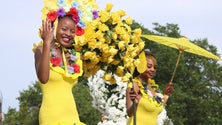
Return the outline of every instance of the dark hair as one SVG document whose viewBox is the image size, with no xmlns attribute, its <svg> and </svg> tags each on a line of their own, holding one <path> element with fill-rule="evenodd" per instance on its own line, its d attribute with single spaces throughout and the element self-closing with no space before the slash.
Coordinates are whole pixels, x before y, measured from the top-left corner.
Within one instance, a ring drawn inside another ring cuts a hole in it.
<svg viewBox="0 0 222 125">
<path fill-rule="evenodd" d="M 72 16 L 70 15 L 65 15 L 63 16 L 58 16 L 58 21 L 66 17 L 70 18 L 71 20 L 72 18 Z"/>
</svg>

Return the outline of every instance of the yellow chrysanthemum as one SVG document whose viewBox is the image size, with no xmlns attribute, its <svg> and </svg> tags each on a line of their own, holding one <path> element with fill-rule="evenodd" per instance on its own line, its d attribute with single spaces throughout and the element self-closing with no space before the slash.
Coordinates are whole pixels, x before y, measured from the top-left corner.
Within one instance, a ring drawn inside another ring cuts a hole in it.
<svg viewBox="0 0 222 125">
<path fill-rule="evenodd" d="M 120 10 L 116 12 L 122 17 L 126 15 L 125 11 L 124 10 Z"/>
<path fill-rule="evenodd" d="M 96 40 L 94 39 L 92 39 L 92 41 L 91 39 L 89 43 L 88 41 L 88 45 L 89 49 L 93 50 L 94 49 L 98 46 L 95 46 L 98 44 Z"/>
<path fill-rule="evenodd" d="M 118 36 L 117 35 L 116 33 L 112 33 L 112 39 L 115 40 L 116 40 Z"/>
<path fill-rule="evenodd" d="M 108 73 L 107 72 L 104 76 L 104 78 L 106 81 L 110 81 L 112 77 L 112 75 Z"/>
<path fill-rule="evenodd" d="M 133 22 L 131 18 L 132 17 L 127 17 L 126 20 L 125 20 L 128 25 L 131 25 Z"/>
<path fill-rule="evenodd" d="M 128 42 L 130 39 L 130 35 L 128 34 L 124 34 L 120 36 L 120 40 Z"/>
<path fill-rule="evenodd" d="M 130 52 L 134 50 L 134 45 L 132 45 L 134 44 L 130 45 L 127 47 L 127 51 Z"/>
<path fill-rule="evenodd" d="M 111 56 L 115 56 L 117 54 L 118 50 L 113 47 L 112 46 L 109 50 L 109 52 Z"/>
<path fill-rule="evenodd" d="M 118 48 L 121 50 L 125 50 L 126 49 L 125 42 L 124 41 L 120 41 L 119 43 L 118 41 Z"/>
<path fill-rule="evenodd" d="M 141 36 L 142 30 L 139 28 L 138 28 L 134 30 L 134 34 L 140 36 Z"/>
<path fill-rule="evenodd" d="M 108 59 L 107 63 L 109 64 L 110 63 L 114 60 L 113 57 L 114 56 L 109 56 Z"/>
<path fill-rule="evenodd" d="M 113 12 L 111 13 L 112 23 L 113 25 L 118 24 L 121 22 L 122 22 L 119 14 L 115 12 Z"/>
<path fill-rule="evenodd" d="M 111 3 L 107 3 L 106 6 L 105 10 L 107 11 L 111 11 L 113 7 L 113 4 Z"/>
<path fill-rule="evenodd" d="M 90 59 L 93 55 L 94 57 L 94 53 L 89 51 L 88 51 L 86 52 L 85 52 L 82 58 L 86 60 Z"/>
<path fill-rule="evenodd" d="M 138 47 L 140 51 L 144 48 L 145 44 L 143 41 L 140 41 L 138 45 Z"/>
<path fill-rule="evenodd" d="M 109 18 L 109 13 L 105 11 L 100 11 L 99 13 L 100 17 L 100 21 L 104 23 L 104 22 L 108 21 L 110 17 Z"/>
<path fill-rule="evenodd" d="M 112 84 L 116 84 L 116 79 L 113 77 L 110 77 L 112 78 L 108 81 Z"/>
<path fill-rule="evenodd" d="M 120 61 L 119 60 L 115 60 L 115 59 L 110 63 L 114 65 L 119 65 Z"/>
<path fill-rule="evenodd" d="M 120 77 L 122 77 L 124 72 L 124 67 L 122 66 L 118 66 L 116 71 L 114 72 Z"/>
<path fill-rule="evenodd" d="M 126 73 L 122 78 L 123 83 L 124 82 L 128 82 L 130 78 L 131 76 L 132 78 L 132 74 L 130 73 Z"/>
<path fill-rule="evenodd" d="M 109 27 L 107 25 L 103 24 L 100 24 L 102 25 L 98 25 L 100 26 L 98 27 L 100 31 L 104 32 L 105 31 L 109 30 Z"/>
</svg>

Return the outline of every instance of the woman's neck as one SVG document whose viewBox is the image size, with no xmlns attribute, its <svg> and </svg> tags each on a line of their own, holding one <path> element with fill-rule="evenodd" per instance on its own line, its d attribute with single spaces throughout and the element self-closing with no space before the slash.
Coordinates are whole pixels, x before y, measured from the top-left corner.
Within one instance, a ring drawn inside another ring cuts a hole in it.
<svg viewBox="0 0 222 125">
<path fill-rule="evenodd" d="M 139 79 L 148 84 L 148 80 L 149 78 L 143 76 L 139 76 Z"/>
</svg>

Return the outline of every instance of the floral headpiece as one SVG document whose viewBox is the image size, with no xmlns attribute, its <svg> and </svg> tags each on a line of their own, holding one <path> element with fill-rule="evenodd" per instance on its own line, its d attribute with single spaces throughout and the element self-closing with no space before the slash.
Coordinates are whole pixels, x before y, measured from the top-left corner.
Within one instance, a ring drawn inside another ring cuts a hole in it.
<svg viewBox="0 0 222 125">
<path fill-rule="evenodd" d="M 47 14 L 47 18 L 53 22 L 57 19 L 57 18 L 66 16 L 67 15 L 71 16 L 76 25 L 77 25 L 76 30 L 76 35 L 81 36 L 83 33 L 84 35 L 84 29 L 85 25 L 83 21 L 80 20 L 80 18 L 78 10 L 74 7 L 73 7 L 67 12 L 66 13 L 64 8 L 60 8 L 56 11 L 51 11 Z"/>
<path fill-rule="evenodd" d="M 97 5 L 95 4 L 95 0 L 43 0 L 44 2 L 45 7 L 42 10 L 43 19 L 47 18 L 53 22 L 55 22 L 58 18 L 63 17 L 67 15 L 71 16 L 76 25 L 76 35 L 79 36 L 83 35 L 84 33 L 85 23 L 89 22 L 94 19 L 98 17 L 98 14 L 96 10 L 97 9 Z"/>
</svg>

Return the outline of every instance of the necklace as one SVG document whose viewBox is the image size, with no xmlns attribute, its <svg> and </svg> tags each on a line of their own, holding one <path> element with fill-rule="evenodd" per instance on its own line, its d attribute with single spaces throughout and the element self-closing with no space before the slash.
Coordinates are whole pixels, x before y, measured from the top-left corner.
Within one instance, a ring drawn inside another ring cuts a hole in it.
<svg viewBox="0 0 222 125">
<path fill-rule="evenodd" d="M 54 43 L 55 47 L 51 49 L 51 55 L 50 62 L 51 62 L 53 67 L 59 66 L 60 67 L 65 70 L 66 74 L 71 74 L 80 73 L 80 67 L 76 62 L 78 59 L 77 55 L 76 57 L 76 52 L 74 48 L 74 46 L 73 46 L 66 48 L 65 48 L 62 46 L 57 42 Z M 60 48 L 61 48 L 62 54 L 62 59 L 59 57 L 58 56 L 57 50 L 55 49 Z M 68 58 L 64 55 L 68 54 Z M 62 65 L 62 61 L 64 62 Z M 68 59 L 68 63 L 67 60 L 67 58 Z"/>
<path fill-rule="evenodd" d="M 159 104 L 162 104 L 162 98 L 159 96 L 158 95 L 160 95 L 158 93 L 160 93 L 160 90 L 158 86 L 155 82 L 154 80 L 150 79 L 149 79 L 147 83 L 142 80 L 141 79 L 142 83 L 143 89 L 142 91 L 149 97 L 153 98 L 153 101 L 155 101 Z M 154 91 L 155 92 L 155 95 L 153 95 L 149 89 L 148 91 L 148 83 Z M 158 94 L 157 96 L 156 94 L 157 94 Z"/>
</svg>

